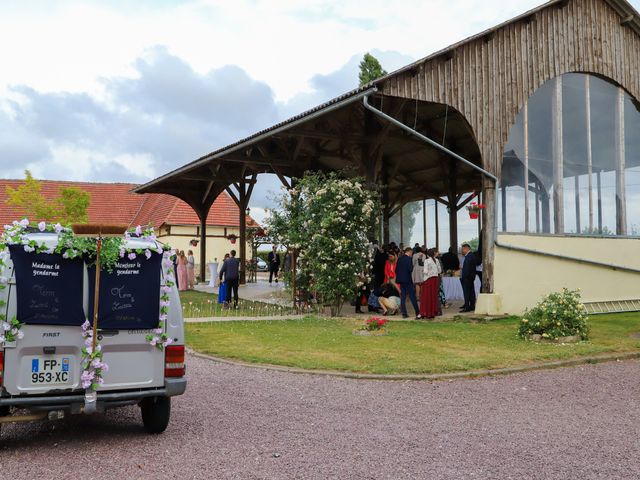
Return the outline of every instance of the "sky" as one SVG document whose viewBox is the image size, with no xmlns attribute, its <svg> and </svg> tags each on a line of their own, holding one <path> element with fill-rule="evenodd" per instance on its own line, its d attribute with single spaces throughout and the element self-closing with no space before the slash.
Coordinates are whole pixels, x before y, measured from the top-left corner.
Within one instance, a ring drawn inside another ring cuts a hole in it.
<svg viewBox="0 0 640 480">
<path fill-rule="evenodd" d="M 0 167 L 4 178 L 21 178 L 27 168 L 39 179 L 143 183 L 206 154 L 356 87 L 358 63 L 366 51 L 371 51 L 389 72 L 541 4 L 541 0 L 519 0 L 513 3 L 494 0 L 408 0 L 394 2 L 374 0 L 365 3 L 355 0 L 92 0 L 0 0 Z M 276 184 L 268 177 L 256 190 L 251 205 L 255 214 L 271 204 L 269 197 Z M 640 0 L 633 0 L 634 7 L 640 7 Z"/>
</svg>

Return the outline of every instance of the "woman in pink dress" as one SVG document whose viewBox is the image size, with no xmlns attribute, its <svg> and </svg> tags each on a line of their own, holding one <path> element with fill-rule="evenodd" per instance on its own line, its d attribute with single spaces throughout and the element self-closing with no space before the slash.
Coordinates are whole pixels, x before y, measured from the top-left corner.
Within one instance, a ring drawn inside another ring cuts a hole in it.
<svg viewBox="0 0 640 480">
<path fill-rule="evenodd" d="M 177 270 L 179 289 L 181 291 L 186 291 L 189 287 L 188 283 L 187 268 L 187 259 L 185 255 L 184 251 L 180 251 L 177 261 Z"/>
</svg>

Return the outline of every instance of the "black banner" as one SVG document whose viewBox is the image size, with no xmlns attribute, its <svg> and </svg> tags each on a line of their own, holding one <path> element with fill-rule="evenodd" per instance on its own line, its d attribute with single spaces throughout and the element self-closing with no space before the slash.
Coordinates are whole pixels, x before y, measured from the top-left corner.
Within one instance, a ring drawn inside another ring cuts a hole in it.
<svg viewBox="0 0 640 480">
<path fill-rule="evenodd" d="M 79 259 L 65 259 L 61 255 L 42 253 L 38 254 L 25 252 L 22 245 L 9 246 L 12 261 L 15 269 L 17 301 L 17 319 L 27 324 L 80 326 L 85 320 L 83 308 L 83 261 Z"/>
<path fill-rule="evenodd" d="M 100 291 L 98 327 L 105 329 L 147 329 L 156 328 L 159 322 L 161 267 L 162 255 L 154 251 L 148 260 L 144 254 L 138 254 L 134 260 L 130 260 L 126 257 L 118 261 L 111 272 L 102 270 L 100 277 Z M 89 319 L 93 319 L 94 292 L 95 288 L 95 266 L 88 269 L 89 281 Z"/>
</svg>

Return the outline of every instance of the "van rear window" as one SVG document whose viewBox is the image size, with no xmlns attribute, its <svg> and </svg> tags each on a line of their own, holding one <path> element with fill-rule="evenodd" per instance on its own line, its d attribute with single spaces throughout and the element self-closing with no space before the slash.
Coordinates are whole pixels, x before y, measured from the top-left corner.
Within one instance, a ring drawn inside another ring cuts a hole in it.
<svg viewBox="0 0 640 480">
<path fill-rule="evenodd" d="M 159 321 L 159 312 L 161 267 L 162 255 L 156 252 L 152 252 L 148 259 L 142 254 L 138 254 L 132 261 L 125 257 L 116 263 L 112 271 L 101 271 L 100 282 L 99 317 L 98 323 L 99 328 L 110 329 L 146 329 L 157 328 Z M 88 271 L 89 277 L 89 318 L 93 318 L 95 274 L 95 267 L 90 267 Z"/>
<path fill-rule="evenodd" d="M 80 326 L 85 319 L 83 308 L 83 261 L 79 259 L 65 259 L 60 254 L 34 253 L 25 252 L 22 245 L 8 246 L 14 267 L 16 282 L 17 308 L 16 316 L 18 320 L 27 324 L 52 325 L 65 325 Z"/>
</svg>

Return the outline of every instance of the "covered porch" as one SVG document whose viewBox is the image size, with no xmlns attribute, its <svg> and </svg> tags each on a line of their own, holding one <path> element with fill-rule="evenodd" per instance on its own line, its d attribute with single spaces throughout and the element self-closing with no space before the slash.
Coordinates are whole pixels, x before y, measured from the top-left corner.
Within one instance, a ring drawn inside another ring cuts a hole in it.
<svg viewBox="0 0 640 480">
<path fill-rule="evenodd" d="M 483 185 L 494 185 L 495 177 L 484 169 L 475 134 L 462 114 L 449 105 L 383 94 L 374 87 L 365 87 L 353 91 L 226 147 L 215 151 L 135 189 L 139 193 L 164 193 L 179 197 L 192 207 L 201 220 L 200 234 L 203 239 L 206 234 L 206 218 L 212 203 L 219 194 L 226 190 L 239 207 L 240 219 L 239 258 L 247 260 L 246 242 L 247 234 L 245 214 L 259 174 L 275 174 L 286 187 L 307 171 L 338 171 L 347 176 L 362 176 L 373 187 L 380 191 L 383 207 L 380 213 L 380 236 L 384 243 L 403 238 L 390 238 L 390 219 L 401 212 L 408 202 L 432 200 L 446 208 L 446 215 L 436 216 L 436 229 L 445 222 L 448 228 L 450 245 L 458 246 L 458 214 L 469 202 L 483 198 Z M 478 221 L 478 234 L 485 216 L 494 216 L 494 203 L 485 197 L 486 210 Z M 490 293 L 492 289 L 491 268 L 485 268 L 483 291 Z M 200 250 L 201 279 L 205 277 L 206 248 Z M 493 261 L 485 252 L 484 259 L 485 267 Z"/>
</svg>

